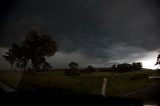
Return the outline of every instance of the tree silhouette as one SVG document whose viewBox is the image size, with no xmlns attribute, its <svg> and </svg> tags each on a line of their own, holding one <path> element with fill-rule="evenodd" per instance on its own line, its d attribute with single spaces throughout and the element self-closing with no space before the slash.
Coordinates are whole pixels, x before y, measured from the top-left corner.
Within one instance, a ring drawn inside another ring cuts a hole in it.
<svg viewBox="0 0 160 106">
<path fill-rule="evenodd" d="M 126 63 L 115 65 L 112 66 L 112 70 L 114 71 L 121 72 L 136 71 L 143 69 L 142 68 L 142 63 L 140 62 L 136 62 L 138 63 L 134 63 L 130 64 Z"/>
<path fill-rule="evenodd" d="M 124 72 L 131 71 L 131 67 L 132 68 L 130 64 L 124 63 L 122 64 L 118 64 L 116 68 L 117 68 L 117 71 L 122 72 Z"/>
<path fill-rule="evenodd" d="M 160 65 L 160 54 L 158 54 L 156 63 L 154 64 L 156 65 Z M 160 69 L 157 68 L 158 72 L 159 75 L 160 73 Z"/>
<path fill-rule="evenodd" d="M 93 66 L 88 66 L 84 69 L 84 73 L 89 73 L 87 74 L 94 72 L 94 70 Z"/>
<path fill-rule="evenodd" d="M 12 44 L 12 49 L 14 50 L 13 54 L 14 53 L 16 60 L 16 66 L 24 69 L 25 72 L 26 68 L 26 67 L 29 61 L 29 59 L 26 53 L 27 53 L 27 49 L 23 46 L 25 45 L 19 44 Z"/>
<path fill-rule="evenodd" d="M 44 62 L 42 68 L 42 70 L 49 70 L 53 67 L 47 62 Z"/>
<path fill-rule="evenodd" d="M 15 56 L 13 54 L 12 49 L 9 49 L 8 52 L 5 53 L 7 54 L 2 56 L 4 57 L 6 61 L 8 61 L 11 67 L 11 71 L 13 71 L 13 68 L 12 68 L 14 64 L 15 60 Z"/>
<path fill-rule="evenodd" d="M 67 66 L 71 67 L 69 68 L 74 71 L 75 72 L 76 72 L 78 67 L 78 63 L 74 62 L 72 62 Z"/>
<path fill-rule="evenodd" d="M 138 63 L 132 63 L 132 69 L 135 70 L 141 70 L 142 66 L 142 63 L 140 62 L 136 62 Z"/>
<path fill-rule="evenodd" d="M 112 67 L 112 70 L 115 71 L 117 70 L 117 65 L 115 63 Z"/>
<path fill-rule="evenodd" d="M 29 62 L 30 61 L 32 65 L 32 69 L 39 72 L 40 68 L 43 68 L 42 64 L 45 67 L 50 64 L 46 62 L 46 57 L 52 56 L 57 50 L 57 46 L 55 41 L 50 37 L 46 34 L 38 34 L 38 32 L 36 31 L 29 31 L 24 40 L 20 43 L 18 44 L 16 43 L 12 44 L 12 46 L 6 54 L 6 55 L 3 56 L 6 60 L 10 62 L 11 66 L 16 62 L 16 66 L 19 67 L 26 69 L 26 67 Z"/>
<path fill-rule="evenodd" d="M 80 75 L 80 72 L 78 70 L 78 63 L 74 62 L 70 62 L 72 63 L 69 63 L 68 68 L 69 66 L 69 70 L 65 70 L 65 75 L 70 75 L 68 76 L 76 75 Z"/>
<path fill-rule="evenodd" d="M 56 42 L 50 37 L 46 34 L 38 34 L 38 32 L 36 31 L 30 31 L 26 36 L 24 41 L 23 44 L 27 49 L 27 53 L 28 57 L 31 61 L 32 62 L 32 66 L 34 69 L 34 70 L 38 71 L 40 67 L 45 61 L 45 57 L 48 57 L 54 55 L 54 54 L 57 50 Z"/>
<path fill-rule="evenodd" d="M 160 64 L 160 54 L 158 54 L 156 63 L 154 64 L 156 65 Z"/>
</svg>

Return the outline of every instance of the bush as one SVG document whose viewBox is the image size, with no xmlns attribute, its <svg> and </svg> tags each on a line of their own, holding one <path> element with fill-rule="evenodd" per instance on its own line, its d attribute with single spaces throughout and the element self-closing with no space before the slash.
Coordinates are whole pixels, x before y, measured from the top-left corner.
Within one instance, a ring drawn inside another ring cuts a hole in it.
<svg viewBox="0 0 160 106">
<path fill-rule="evenodd" d="M 94 66 L 89 66 L 85 68 L 82 72 L 86 74 L 89 74 L 95 71 L 93 67 Z"/>
<path fill-rule="evenodd" d="M 64 74 L 66 76 L 79 76 L 81 74 L 79 70 L 77 70 L 65 69 Z"/>
</svg>

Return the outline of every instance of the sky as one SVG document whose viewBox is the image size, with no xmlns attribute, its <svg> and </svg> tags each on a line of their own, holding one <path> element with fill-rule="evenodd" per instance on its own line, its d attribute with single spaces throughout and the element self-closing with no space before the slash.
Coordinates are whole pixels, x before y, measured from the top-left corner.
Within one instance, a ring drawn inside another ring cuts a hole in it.
<svg viewBox="0 0 160 106">
<path fill-rule="evenodd" d="M 36 30 L 43 33 L 47 33 L 56 41 L 58 46 L 58 50 L 55 55 L 47 59 L 54 68 L 63 68 L 67 67 L 68 63 L 72 61 L 78 62 L 80 67 L 85 67 L 89 65 L 96 67 L 106 67 L 110 66 L 114 64 L 125 63 L 129 63 L 141 61 L 145 68 L 155 68 L 154 64 L 155 64 L 157 55 L 157 51 L 160 46 L 160 29 L 160 4 L 159 0 L 15 0 L 14 2 L 10 0 L 6 0 L 0 4 L 1 8 L 0 25 L 0 66 L 2 70 L 8 68 L 8 63 L 3 59 L 2 55 L 5 53 L 12 43 L 16 42 L 20 42 L 23 40 L 26 33 L 31 30 Z"/>
</svg>

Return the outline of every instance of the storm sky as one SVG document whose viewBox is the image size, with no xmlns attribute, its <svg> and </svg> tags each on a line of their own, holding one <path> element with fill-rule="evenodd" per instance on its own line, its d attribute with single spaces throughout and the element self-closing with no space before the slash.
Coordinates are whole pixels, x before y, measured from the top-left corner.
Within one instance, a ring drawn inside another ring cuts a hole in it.
<svg viewBox="0 0 160 106">
<path fill-rule="evenodd" d="M 80 67 L 85 67 L 88 65 L 92 65 L 98 67 L 103 67 L 108 66 L 119 63 L 139 61 L 143 61 L 148 54 L 155 53 L 160 44 L 160 2 L 157 0 L 18 0 L 14 2 L 6 2 L 2 3 L 1 15 L 0 20 L 0 56 L 2 56 L 12 43 L 17 42 L 21 42 L 27 32 L 31 30 L 36 30 L 40 32 L 47 33 L 56 41 L 58 46 L 58 50 L 56 54 L 47 60 L 55 67 L 63 68 L 68 66 L 66 65 L 71 61 L 75 61 L 79 63 Z M 5 68 L 7 66 L 2 57 L 0 57 L 1 61 L 0 66 Z"/>
</svg>

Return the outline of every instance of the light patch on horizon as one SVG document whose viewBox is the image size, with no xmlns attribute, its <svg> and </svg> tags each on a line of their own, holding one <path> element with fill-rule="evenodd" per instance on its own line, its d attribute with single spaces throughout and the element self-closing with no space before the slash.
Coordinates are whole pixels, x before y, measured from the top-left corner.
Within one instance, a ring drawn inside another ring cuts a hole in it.
<svg viewBox="0 0 160 106">
<path fill-rule="evenodd" d="M 143 58 L 137 60 L 137 61 L 142 62 L 143 68 L 154 69 L 156 69 L 160 66 L 156 65 L 155 64 L 157 59 L 158 53 L 159 52 L 153 51 L 146 53 L 146 56 Z"/>
</svg>

